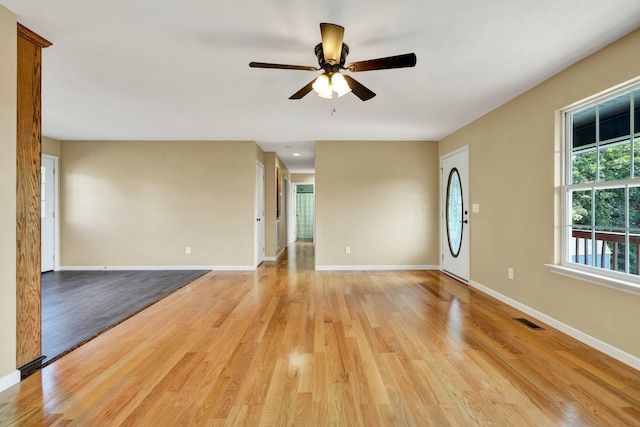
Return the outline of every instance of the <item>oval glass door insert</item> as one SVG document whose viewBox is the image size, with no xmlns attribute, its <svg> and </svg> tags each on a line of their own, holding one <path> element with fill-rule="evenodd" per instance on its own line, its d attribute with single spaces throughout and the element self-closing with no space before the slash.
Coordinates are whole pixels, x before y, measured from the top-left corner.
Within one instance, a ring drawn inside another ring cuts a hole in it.
<svg viewBox="0 0 640 427">
<path fill-rule="evenodd" d="M 454 258 L 458 256 L 461 248 L 463 228 L 463 207 L 462 190 L 460 176 L 457 169 L 453 168 L 449 174 L 447 187 L 446 204 L 446 226 L 447 236 L 450 252 Z"/>
</svg>

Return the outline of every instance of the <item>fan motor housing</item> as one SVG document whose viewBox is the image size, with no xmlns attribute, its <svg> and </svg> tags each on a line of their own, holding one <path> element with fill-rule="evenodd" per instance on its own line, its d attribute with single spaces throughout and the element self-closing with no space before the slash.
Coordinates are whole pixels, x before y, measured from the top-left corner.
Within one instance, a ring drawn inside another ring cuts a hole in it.
<svg viewBox="0 0 640 427">
<path fill-rule="evenodd" d="M 326 61 L 325 61 L 322 43 L 319 43 L 315 48 L 315 53 L 319 64 L 321 68 L 328 72 L 335 72 L 342 68 L 345 64 L 346 58 L 349 53 L 349 48 L 347 44 L 343 43 L 341 52 L 340 63 L 338 64 L 332 64 Z"/>
</svg>

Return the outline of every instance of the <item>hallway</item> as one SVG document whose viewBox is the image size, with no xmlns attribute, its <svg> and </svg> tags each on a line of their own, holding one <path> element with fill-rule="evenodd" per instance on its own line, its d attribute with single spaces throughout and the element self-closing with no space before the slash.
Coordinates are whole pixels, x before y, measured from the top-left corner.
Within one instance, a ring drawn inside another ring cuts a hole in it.
<svg viewBox="0 0 640 427">
<path fill-rule="evenodd" d="M 544 330 L 532 330 L 513 320 L 524 314 L 436 271 L 314 271 L 313 264 L 314 245 L 299 243 L 279 262 L 264 262 L 256 271 L 234 272 L 213 271 L 201 277 L 0 394 L 0 425 L 50 425 L 56 423 L 82 425 L 309 425 L 314 426 L 337 425 L 491 425 L 536 426 L 578 425 L 637 425 L 640 412 L 640 373 L 543 324 Z"/>
</svg>

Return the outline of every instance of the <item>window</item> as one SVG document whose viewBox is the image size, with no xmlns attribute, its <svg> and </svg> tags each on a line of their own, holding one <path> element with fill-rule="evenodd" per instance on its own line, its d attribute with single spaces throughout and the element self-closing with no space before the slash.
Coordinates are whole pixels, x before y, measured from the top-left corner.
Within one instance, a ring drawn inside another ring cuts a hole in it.
<svg viewBox="0 0 640 427">
<path fill-rule="evenodd" d="M 563 244 L 564 252 L 563 265 L 603 277 L 608 277 L 640 288 L 640 81 L 614 92 L 564 112 L 565 134 L 564 222 Z"/>
</svg>

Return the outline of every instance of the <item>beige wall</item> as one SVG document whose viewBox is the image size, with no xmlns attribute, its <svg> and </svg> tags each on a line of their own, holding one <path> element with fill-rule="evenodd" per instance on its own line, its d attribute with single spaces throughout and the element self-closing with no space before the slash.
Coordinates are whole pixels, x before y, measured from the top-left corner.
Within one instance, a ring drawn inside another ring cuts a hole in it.
<svg viewBox="0 0 640 427">
<path fill-rule="evenodd" d="M 431 266 L 439 264 L 438 197 L 438 144 L 433 142 L 338 142 L 319 141 L 316 146 L 316 267 L 353 265 L 351 266 Z M 345 246 L 351 246 L 351 255 L 345 254 Z"/>
<path fill-rule="evenodd" d="M 0 5 L 0 165 L 0 216 L 0 379 L 16 370 L 16 122 L 17 42 L 16 16 Z"/>
<path fill-rule="evenodd" d="M 200 142 L 62 141 L 61 146 L 60 175 L 61 197 L 61 266 L 181 266 L 246 267 L 254 264 L 254 217 L 256 161 L 259 153 L 254 142 Z M 191 255 L 184 254 L 187 246 L 191 247 Z"/>
<path fill-rule="evenodd" d="M 292 173 L 291 176 L 291 182 L 294 183 L 315 183 L 315 174 L 313 173 Z"/>
<path fill-rule="evenodd" d="M 260 147 L 256 144 L 255 145 L 255 153 L 257 162 L 258 162 L 264 166 L 264 153 Z"/>
<path fill-rule="evenodd" d="M 288 177 L 289 173 L 287 167 L 274 152 L 268 152 L 264 154 L 265 178 L 265 256 L 268 258 L 273 258 L 280 254 L 286 245 L 285 234 L 286 213 L 284 197 L 284 176 Z M 280 182 L 280 247 L 277 247 L 276 232 L 277 228 L 276 187 L 277 168 L 279 168 L 281 173 Z"/>
<path fill-rule="evenodd" d="M 471 280 L 480 284 L 635 356 L 640 358 L 640 297 L 553 274 L 544 264 L 554 262 L 558 242 L 553 240 L 557 208 L 555 204 L 558 148 L 554 119 L 557 110 L 640 75 L 640 29 L 586 59 L 444 139 L 440 145 L 440 153 L 445 154 L 466 144 L 470 144 L 471 203 L 480 203 L 480 212 L 471 216 Z M 514 280 L 507 280 L 508 267 L 514 268 Z"/>
<path fill-rule="evenodd" d="M 57 157 L 61 156 L 60 155 L 60 148 L 61 146 L 60 141 L 44 136 L 42 138 L 42 154 L 45 154 Z"/>
</svg>

